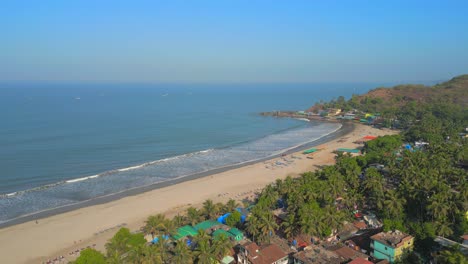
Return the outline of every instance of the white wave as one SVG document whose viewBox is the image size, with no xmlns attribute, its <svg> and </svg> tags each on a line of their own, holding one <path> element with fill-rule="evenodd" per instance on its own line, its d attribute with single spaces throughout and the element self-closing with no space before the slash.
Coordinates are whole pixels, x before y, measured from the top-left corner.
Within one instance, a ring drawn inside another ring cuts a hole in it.
<svg viewBox="0 0 468 264">
<path fill-rule="evenodd" d="M 310 122 L 310 120 L 306 118 L 294 118 L 294 119 L 303 121 Z"/>
<path fill-rule="evenodd" d="M 65 181 L 65 183 L 73 183 L 82 181 L 95 178 L 99 177 L 99 175 L 92 175 L 94 176 L 90 176 L 74 179 L 73 179 Z"/>
<path fill-rule="evenodd" d="M 120 169 L 116 170 L 119 172 L 122 172 L 131 170 L 140 168 L 145 166 L 145 164 L 141 164 L 141 165 L 134 166 Z"/>
<path fill-rule="evenodd" d="M 215 149 L 207 149 L 205 150 L 199 151 L 176 156 L 148 162 L 138 165 L 120 169 L 107 171 L 96 175 L 82 177 L 58 182 L 41 186 L 36 187 L 29 189 L 15 192 L 7 194 L 0 194 L 0 198 L 8 198 L 12 197 L 26 193 L 36 191 L 40 191 L 66 183 L 74 183 L 97 178 L 101 176 L 108 176 L 113 174 L 117 172 L 123 172 L 133 170 L 151 165 L 178 159 L 195 155 L 200 154 L 205 154 L 210 152 Z"/>
</svg>

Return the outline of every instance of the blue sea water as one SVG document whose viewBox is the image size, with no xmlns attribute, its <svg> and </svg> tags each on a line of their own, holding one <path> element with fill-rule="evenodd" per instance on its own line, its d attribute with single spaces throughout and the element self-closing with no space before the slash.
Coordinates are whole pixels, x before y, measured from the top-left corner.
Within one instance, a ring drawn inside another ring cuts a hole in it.
<svg viewBox="0 0 468 264">
<path fill-rule="evenodd" d="M 329 100 L 342 95 L 348 98 L 354 93 L 364 93 L 377 84 L 317 84 L 239 85 L 111 84 L 5 83 L 0 86 L 0 223 L 39 211 L 82 202 L 98 197 L 214 169 L 268 157 L 289 149 L 315 140 L 339 128 L 338 124 L 321 123 L 259 116 L 258 112 L 278 110 L 304 110 L 320 100 Z"/>
</svg>

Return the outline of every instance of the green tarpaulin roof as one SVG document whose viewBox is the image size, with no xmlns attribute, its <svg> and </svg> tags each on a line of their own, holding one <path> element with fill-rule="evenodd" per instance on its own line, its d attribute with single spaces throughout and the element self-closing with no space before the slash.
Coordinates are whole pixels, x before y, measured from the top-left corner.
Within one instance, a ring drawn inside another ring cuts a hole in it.
<svg viewBox="0 0 468 264">
<path fill-rule="evenodd" d="M 194 226 L 195 229 L 197 230 L 201 229 L 206 230 L 214 226 L 220 225 L 222 224 L 218 222 L 213 220 L 206 220 L 208 221 L 204 221 Z"/>
<path fill-rule="evenodd" d="M 235 240 L 239 241 L 240 240 L 243 238 L 243 234 L 239 229 L 235 228 L 231 228 L 228 232 L 234 236 Z"/>
<path fill-rule="evenodd" d="M 193 236 L 197 235 L 197 230 L 196 230 L 191 226 L 188 225 L 181 227 L 177 229 L 177 233 L 172 237 L 176 240 L 178 240 L 184 237 L 189 236 Z"/>
<path fill-rule="evenodd" d="M 303 154 L 307 154 L 312 153 L 317 151 L 317 149 L 316 148 L 312 148 L 307 150 L 306 149 L 303 153 Z"/>
<path fill-rule="evenodd" d="M 361 151 L 358 149 L 354 149 L 342 148 L 338 148 L 337 151 L 343 152 L 358 153 Z"/>
<path fill-rule="evenodd" d="M 234 235 L 222 229 L 217 229 L 219 230 L 214 231 L 212 235 L 215 238 L 213 239 L 217 239 L 221 234 L 223 234 L 228 237 L 234 237 Z"/>
</svg>

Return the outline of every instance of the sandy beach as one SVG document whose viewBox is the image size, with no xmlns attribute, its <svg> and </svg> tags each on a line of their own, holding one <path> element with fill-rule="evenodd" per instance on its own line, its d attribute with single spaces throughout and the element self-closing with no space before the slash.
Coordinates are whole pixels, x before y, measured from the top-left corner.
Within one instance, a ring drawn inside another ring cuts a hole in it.
<svg viewBox="0 0 468 264">
<path fill-rule="evenodd" d="M 67 260 L 72 260 L 77 257 L 69 253 L 91 246 L 103 251 L 105 242 L 117 231 L 120 226 L 126 226 L 133 231 L 138 230 L 149 215 L 159 213 L 164 213 L 170 217 L 182 212 L 189 206 L 199 206 L 205 199 L 212 199 L 216 202 L 225 202 L 231 198 L 240 201 L 246 198 L 253 198 L 256 192 L 266 185 L 280 178 L 284 178 L 289 175 L 296 176 L 304 172 L 317 169 L 317 165 L 325 165 L 334 163 L 334 156 L 332 152 L 338 148 L 352 148 L 359 145 L 352 143 L 366 135 L 378 136 L 397 133 L 397 131 L 376 129 L 361 125 L 356 125 L 355 129 L 346 135 L 318 146 L 322 150 L 314 154 L 313 159 L 309 159 L 300 152 L 249 165 L 215 174 L 138 194 L 102 204 L 95 205 L 52 216 L 35 221 L 31 221 L 0 229 L 0 263 L 39 263 L 62 256 Z"/>
</svg>

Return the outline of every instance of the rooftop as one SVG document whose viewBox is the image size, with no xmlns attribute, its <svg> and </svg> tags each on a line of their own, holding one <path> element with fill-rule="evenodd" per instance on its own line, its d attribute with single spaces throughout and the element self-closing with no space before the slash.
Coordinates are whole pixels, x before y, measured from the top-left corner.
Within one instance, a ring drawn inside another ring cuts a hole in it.
<svg viewBox="0 0 468 264">
<path fill-rule="evenodd" d="M 189 236 L 193 236 L 197 235 L 197 230 L 195 230 L 192 226 L 186 225 L 187 226 L 183 226 L 177 229 L 177 233 L 172 237 L 177 240 L 184 237 Z"/>
<path fill-rule="evenodd" d="M 352 261 L 347 264 L 372 264 L 374 263 L 363 258 L 357 258 Z"/>
<path fill-rule="evenodd" d="M 194 226 L 195 229 L 197 230 L 201 229 L 206 230 L 212 228 L 212 227 L 222 225 L 222 224 L 216 221 L 212 220 L 209 220 L 201 222 Z"/>
<path fill-rule="evenodd" d="M 227 237 L 229 238 L 230 237 L 234 238 L 234 235 L 222 229 L 219 229 L 215 231 L 212 233 L 212 237 L 213 236 L 215 240 L 217 240 L 219 236 L 223 234 Z"/>
<path fill-rule="evenodd" d="M 260 248 L 255 242 L 248 242 L 242 246 L 248 251 L 248 255 L 249 261 L 253 264 L 270 264 L 275 262 L 288 256 L 288 254 L 282 250 L 279 246 L 275 244 L 271 244 Z"/>
<path fill-rule="evenodd" d="M 408 241 L 409 240 L 413 238 L 413 237 L 400 231 L 396 230 L 397 231 L 382 232 L 375 235 L 371 237 L 371 239 L 379 242 L 388 246 L 395 248 L 400 246 L 402 242 Z"/>
<path fill-rule="evenodd" d="M 363 221 L 357 221 L 353 223 L 354 227 L 356 227 L 358 229 L 366 229 L 367 227 L 366 223 Z"/>
<path fill-rule="evenodd" d="M 319 247 L 314 245 L 306 247 L 304 251 L 301 251 L 293 255 L 294 258 L 306 264 L 339 264 L 345 261 L 345 259 L 331 251 Z"/>
<path fill-rule="evenodd" d="M 346 246 L 342 246 L 334 251 L 336 254 L 342 257 L 347 260 L 353 260 L 357 258 L 369 259 L 368 258 L 369 256 L 365 254 L 350 248 L 351 247 Z"/>
</svg>

